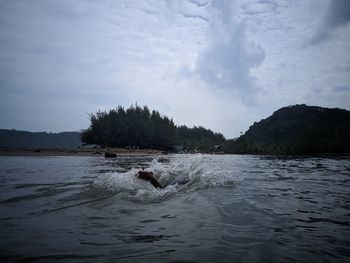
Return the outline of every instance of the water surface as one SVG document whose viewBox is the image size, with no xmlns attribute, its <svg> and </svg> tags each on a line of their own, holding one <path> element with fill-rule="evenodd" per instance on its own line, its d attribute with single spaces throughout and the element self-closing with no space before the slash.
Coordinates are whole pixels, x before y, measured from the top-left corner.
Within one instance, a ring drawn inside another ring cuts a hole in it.
<svg viewBox="0 0 350 263">
<path fill-rule="evenodd" d="M 0 262 L 244 262 L 344 262 L 350 260 L 350 158 L 332 158 L 251 156 L 175 155 L 171 156 L 128 157 L 112 159 L 93 157 L 0 157 Z M 135 178 L 134 173 L 143 167 L 154 172 L 165 189 L 155 189 L 150 183 Z"/>
</svg>

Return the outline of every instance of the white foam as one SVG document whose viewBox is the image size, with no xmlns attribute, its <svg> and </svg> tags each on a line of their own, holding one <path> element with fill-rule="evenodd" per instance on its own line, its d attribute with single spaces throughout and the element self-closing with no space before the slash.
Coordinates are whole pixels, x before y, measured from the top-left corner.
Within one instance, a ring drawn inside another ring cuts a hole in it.
<svg viewBox="0 0 350 263">
<path fill-rule="evenodd" d="M 100 176 L 94 181 L 93 186 L 97 188 L 121 194 L 124 198 L 137 201 L 152 201 L 167 198 L 181 191 L 192 191 L 210 187 L 225 186 L 229 186 L 233 185 L 233 174 L 229 171 L 221 169 L 213 163 L 211 159 L 203 155 L 184 155 L 171 157 L 169 163 L 164 163 L 154 159 L 145 170 L 153 172 L 156 179 L 165 187 L 164 189 L 154 188 L 150 182 L 138 179 L 135 175 L 138 170 L 134 168 L 129 171 L 124 173 L 112 172 Z"/>
</svg>

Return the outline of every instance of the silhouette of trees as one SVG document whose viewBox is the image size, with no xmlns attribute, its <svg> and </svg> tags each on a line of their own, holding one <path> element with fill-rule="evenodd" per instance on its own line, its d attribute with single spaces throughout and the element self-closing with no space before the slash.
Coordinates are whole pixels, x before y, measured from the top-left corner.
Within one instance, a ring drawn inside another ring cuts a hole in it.
<svg viewBox="0 0 350 263">
<path fill-rule="evenodd" d="M 173 120 L 161 115 L 158 111 L 154 110 L 151 112 L 147 106 L 142 107 L 135 105 L 125 110 L 123 107 L 119 106 L 108 111 L 99 111 L 94 114 L 90 114 L 90 127 L 82 133 L 81 138 L 83 142 L 90 144 L 97 144 L 106 147 L 132 147 L 147 148 L 167 150 L 172 150 L 175 145 L 181 145 L 186 149 L 190 150 L 197 149 L 203 151 L 207 151 L 212 150 L 214 145 L 225 142 L 225 138 L 222 134 L 216 133 L 202 127 L 189 128 L 185 126 L 178 127 L 174 124 Z"/>
<path fill-rule="evenodd" d="M 200 126 L 198 127 L 194 126 L 193 128 L 189 128 L 185 126 L 178 127 L 178 132 L 181 144 L 184 148 L 189 150 L 196 149 L 202 152 L 209 152 L 214 149 L 215 145 L 219 145 L 224 144 L 226 140 L 224 136 L 219 133 L 215 133 L 210 130 Z"/>
</svg>

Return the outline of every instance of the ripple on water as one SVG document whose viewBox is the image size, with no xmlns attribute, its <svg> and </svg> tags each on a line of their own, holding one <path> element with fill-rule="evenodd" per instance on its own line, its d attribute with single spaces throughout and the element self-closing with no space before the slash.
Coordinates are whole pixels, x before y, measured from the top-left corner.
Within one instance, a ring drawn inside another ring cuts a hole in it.
<svg viewBox="0 0 350 263">
<path fill-rule="evenodd" d="M 2 262 L 11 261 L 129 262 L 142 261 L 150 262 L 179 261 L 212 262 L 347 262 L 350 254 L 350 184 L 350 158 L 320 158 L 257 156 L 170 155 L 161 157 L 121 158 L 112 159 L 96 158 L 0 158 L 0 228 L 2 235 L 0 242 Z M 166 189 L 156 189 L 147 182 L 138 179 L 133 175 L 142 167 L 153 172 Z"/>
</svg>

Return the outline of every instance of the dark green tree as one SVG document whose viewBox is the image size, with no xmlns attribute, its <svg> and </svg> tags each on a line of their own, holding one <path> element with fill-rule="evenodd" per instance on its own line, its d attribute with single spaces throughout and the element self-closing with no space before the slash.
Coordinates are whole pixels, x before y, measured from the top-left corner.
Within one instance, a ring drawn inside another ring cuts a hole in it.
<svg viewBox="0 0 350 263">
<path fill-rule="evenodd" d="M 203 152 L 211 152 L 216 144 L 224 143 L 225 139 L 223 135 L 201 127 L 197 127 L 189 128 L 185 126 L 178 127 L 174 124 L 173 120 L 161 115 L 158 111 L 154 110 L 151 112 L 147 106 L 141 107 L 137 105 L 132 106 L 125 110 L 123 107 L 119 106 L 114 109 L 89 115 L 90 120 L 90 124 L 89 128 L 82 132 L 81 138 L 83 142 L 90 144 L 96 144 L 108 147 L 126 147 L 126 146 L 167 150 L 172 150 L 175 145 L 182 145 L 188 150 L 192 150 L 197 149 Z"/>
</svg>

